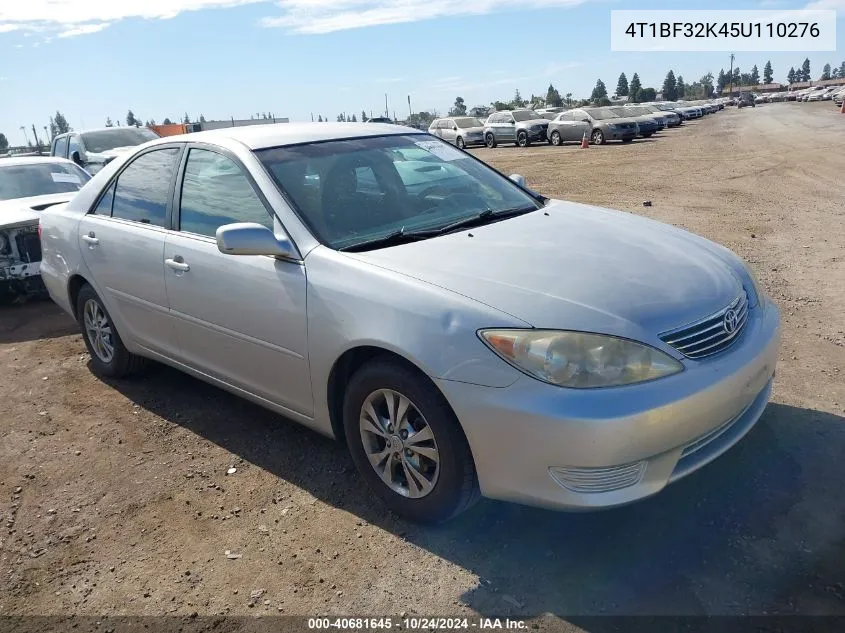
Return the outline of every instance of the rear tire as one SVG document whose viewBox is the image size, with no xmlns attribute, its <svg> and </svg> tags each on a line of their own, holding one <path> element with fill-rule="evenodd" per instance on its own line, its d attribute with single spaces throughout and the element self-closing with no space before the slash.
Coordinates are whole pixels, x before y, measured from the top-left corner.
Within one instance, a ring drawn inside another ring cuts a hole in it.
<svg viewBox="0 0 845 633">
<path fill-rule="evenodd" d="M 496 148 L 497 144 L 496 138 L 492 132 L 488 132 L 485 136 L 485 143 L 488 148 Z"/>
<path fill-rule="evenodd" d="M 373 359 L 360 368 L 349 381 L 344 398 L 343 416 L 345 437 L 355 465 L 370 488 L 392 511 L 409 520 L 424 523 L 436 523 L 445 521 L 468 509 L 480 496 L 473 459 L 467 442 L 456 416 L 435 386 L 425 377 L 404 364 L 388 358 Z M 427 436 L 416 443 L 410 440 L 422 430 Z M 422 447 L 418 454 L 414 447 Z"/>
<path fill-rule="evenodd" d="M 82 329 L 82 335 L 91 358 L 91 370 L 99 376 L 113 378 L 122 378 L 138 372 L 147 364 L 146 359 L 131 353 L 127 350 L 114 325 L 112 320 L 101 299 L 89 284 L 84 284 L 80 290 L 76 302 L 76 311 L 77 319 Z"/>
</svg>

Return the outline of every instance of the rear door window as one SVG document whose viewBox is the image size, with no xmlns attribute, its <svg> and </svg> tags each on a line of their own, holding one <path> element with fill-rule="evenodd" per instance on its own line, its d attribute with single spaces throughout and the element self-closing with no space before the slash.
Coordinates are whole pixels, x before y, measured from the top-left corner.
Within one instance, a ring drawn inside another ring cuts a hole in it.
<svg viewBox="0 0 845 633">
<path fill-rule="evenodd" d="M 177 167 L 180 149 L 175 147 L 147 152 L 134 160 L 118 177 L 112 207 L 112 217 L 162 227 L 167 224 L 167 208 L 171 190 L 170 186 Z"/>
</svg>

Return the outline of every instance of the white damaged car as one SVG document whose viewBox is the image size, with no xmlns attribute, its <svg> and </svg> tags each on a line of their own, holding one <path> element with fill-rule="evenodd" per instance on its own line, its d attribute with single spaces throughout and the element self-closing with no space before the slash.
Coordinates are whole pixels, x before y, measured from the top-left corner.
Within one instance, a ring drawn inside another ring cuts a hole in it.
<svg viewBox="0 0 845 633">
<path fill-rule="evenodd" d="M 38 230 L 41 211 L 49 207 L 68 202 L 77 191 L 91 178 L 90 174 L 69 160 L 53 157 L 26 156 L 0 159 L 0 303 L 8 302 L 22 295 L 37 294 L 44 290 L 40 277 L 41 248 Z"/>
</svg>

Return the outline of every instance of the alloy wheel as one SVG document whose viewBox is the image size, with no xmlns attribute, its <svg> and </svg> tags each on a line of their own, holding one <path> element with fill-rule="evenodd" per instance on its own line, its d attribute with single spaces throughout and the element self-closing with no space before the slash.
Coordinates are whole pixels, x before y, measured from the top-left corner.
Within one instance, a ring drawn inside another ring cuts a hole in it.
<svg viewBox="0 0 845 633">
<path fill-rule="evenodd" d="M 112 336 L 112 328 L 104 310 L 96 300 L 88 299 L 84 305 L 83 315 L 85 330 L 93 351 L 102 362 L 108 364 L 114 359 L 114 344 Z"/>
<path fill-rule="evenodd" d="M 380 389 L 370 394 L 362 404 L 359 420 L 359 429 L 363 447 L 368 460 L 380 479 L 392 490 L 402 496 L 416 499 L 424 497 L 432 491 L 437 482 L 440 468 L 440 457 L 433 431 L 419 410 L 408 398 L 397 392 L 389 389 Z"/>
</svg>

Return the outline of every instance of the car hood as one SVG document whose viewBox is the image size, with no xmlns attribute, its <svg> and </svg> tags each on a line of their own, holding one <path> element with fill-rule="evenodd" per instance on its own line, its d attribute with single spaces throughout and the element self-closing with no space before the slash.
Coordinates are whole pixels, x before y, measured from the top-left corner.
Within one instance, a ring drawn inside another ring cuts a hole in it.
<svg viewBox="0 0 845 633">
<path fill-rule="evenodd" d="M 87 157 L 90 162 L 105 162 L 123 154 L 136 148 L 138 146 L 132 145 L 134 146 L 122 146 L 100 152 L 88 152 Z"/>
<path fill-rule="evenodd" d="M 692 322 L 724 307 L 739 295 L 743 286 L 726 261 L 720 256 L 716 245 L 680 229 L 628 213 L 562 201 L 551 201 L 544 209 L 507 220 L 422 241 L 372 251 L 348 254 L 363 261 L 455 292 L 498 309 L 539 328 L 557 328 L 609 333 L 641 340 L 653 340 L 655 334 Z"/>
<path fill-rule="evenodd" d="M 629 117 L 619 117 L 607 119 L 599 120 L 595 120 L 596 125 L 597 124 L 605 123 L 609 124 L 613 124 L 626 123 L 626 124 L 633 123 L 638 123 L 639 119 L 638 117 Z"/>
<path fill-rule="evenodd" d="M 0 228 L 13 228 L 37 222 L 41 216 L 40 212 L 51 206 L 68 202 L 73 197 L 74 193 L 73 192 L 54 194 L 0 201 Z"/>
</svg>

